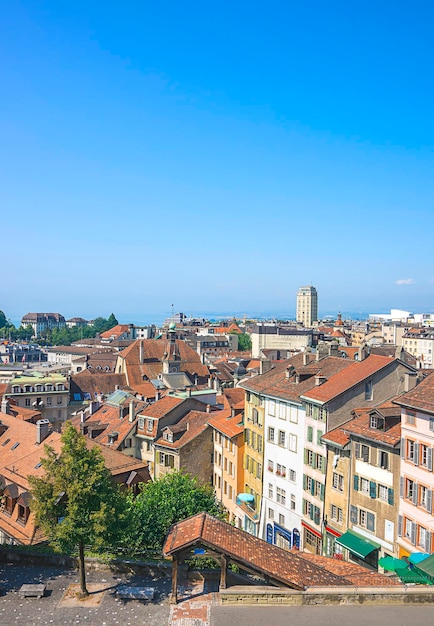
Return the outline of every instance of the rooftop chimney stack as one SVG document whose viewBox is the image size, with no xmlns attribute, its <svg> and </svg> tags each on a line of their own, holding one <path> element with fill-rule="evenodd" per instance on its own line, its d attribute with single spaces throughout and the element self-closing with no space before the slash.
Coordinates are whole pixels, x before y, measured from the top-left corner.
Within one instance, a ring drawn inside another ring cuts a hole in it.
<svg viewBox="0 0 434 626">
<path fill-rule="evenodd" d="M 3 397 L 1 404 L 1 412 L 7 414 L 11 414 L 10 404 L 8 400 L 7 399 Z"/>
<path fill-rule="evenodd" d="M 40 444 L 46 439 L 50 432 L 50 421 L 47 419 L 41 419 L 36 422 L 36 444 Z"/>
<path fill-rule="evenodd" d="M 407 392 L 414 388 L 416 386 L 417 382 L 417 373 L 408 371 L 409 372 L 405 372 L 404 377 L 404 391 Z"/>
<path fill-rule="evenodd" d="M 133 422 L 135 417 L 134 405 L 134 401 L 132 399 L 129 404 L 129 422 Z"/>
</svg>

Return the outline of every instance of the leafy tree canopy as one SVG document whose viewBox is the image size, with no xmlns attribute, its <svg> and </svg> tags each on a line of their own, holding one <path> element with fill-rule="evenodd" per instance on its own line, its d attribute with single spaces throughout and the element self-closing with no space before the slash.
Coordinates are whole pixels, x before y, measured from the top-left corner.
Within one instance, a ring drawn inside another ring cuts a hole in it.
<svg viewBox="0 0 434 626">
<path fill-rule="evenodd" d="M 211 485 L 202 485 L 195 477 L 176 471 L 168 474 L 162 478 L 144 485 L 142 491 L 132 503 L 132 517 L 133 525 L 129 546 L 138 549 L 146 547 L 152 549 L 161 549 L 168 531 L 172 524 L 188 517 L 204 511 L 223 519 L 225 517 L 223 508 L 216 498 Z"/>
<path fill-rule="evenodd" d="M 252 347 L 251 336 L 247 333 L 243 333 L 238 335 L 238 346 L 239 350 L 244 351 L 250 351 Z"/>
<path fill-rule="evenodd" d="M 88 449 L 85 437 L 74 428 L 71 424 L 67 423 L 61 439 L 63 445 L 59 457 L 53 448 L 45 446 L 45 456 L 41 461 L 45 472 L 44 478 L 29 477 L 32 494 L 31 507 L 35 514 L 36 521 L 55 550 L 68 554 L 79 548 L 79 564 L 81 591 L 83 595 L 87 594 L 85 579 L 84 560 L 84 547 L 89 546 L 96 550 L 107 545 L 116 546 L 126 525 L 127 508 L 126 500 L 112 480 L 110 473 L 105 466 L 104 459 L 101 452 L 96 446 Z"/>
</svg>

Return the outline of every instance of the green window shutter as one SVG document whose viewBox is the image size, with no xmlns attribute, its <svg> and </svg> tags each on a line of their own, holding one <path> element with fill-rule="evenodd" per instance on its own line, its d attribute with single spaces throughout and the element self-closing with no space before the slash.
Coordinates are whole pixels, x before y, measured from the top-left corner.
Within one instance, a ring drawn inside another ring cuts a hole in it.
<svg viewBox="0 0 434 626">
<path fill-rule="evenodd" d="M 311 482 L 311 494 L 314 495 L 315 495 L 315 480 L 312 479 Z"/>
<path fill-rule="evenodd" d="M 308 451 L 305 447 L 304 454 L 304 463 L 307 464 L 308 462 Z"/>
<path fill-rule="evenodd" d="M 323 502 L 324 501 L 325 493 L 325 485 L 323 484 L 321 484 L 320 493 L 320 498 Z"/>
<path fill-rule="evenodd" d="M 318 507 L 314 507 L 314 520 L 316 524 L 319 524 L 320 522 L 320 510 Z"/>
<path fill-rule="evenodd" d="M 315 507 L 311 504 L 310 509 L 310 519 L 313 520 L 314 518 L 314 511 Z"/>
<path fill-rule="evenodd" d="M 354 490 L 357 491 L 359 490 L 359 477 L 358 475 L 354 475 Z"/>
<path fill-rule="evenodd" d="M 313 428 L 312 426 L 308 426 L 307 431 L 307 438 L 308 442 L 312 442 L 313 440 Z"/>
<path fill-rule="evenodd" d="M 307 481 L 307 477 L 304 473 L 303 475 L 303 490 L 306 490 Z"/>
<path fill-rule="evenodd" d="M 388 502 L 390 505 L 394 505 L 394 489 L 390 488 L 388 490 Z"/>
<path fill-rule="evenodd" d="M 376 482 L 372 481 L 370 481 L 370 497 L 373 499 L 375 499 L 377 494 L 377 486 Z"/>
<path fill-rule="evenodd" d="M 322 445 L 321 436 L 322 438 L 323 432 L 320 430 L 318 430 L 317 433 L 317 443 L 318 445 Z"/>
</svg>

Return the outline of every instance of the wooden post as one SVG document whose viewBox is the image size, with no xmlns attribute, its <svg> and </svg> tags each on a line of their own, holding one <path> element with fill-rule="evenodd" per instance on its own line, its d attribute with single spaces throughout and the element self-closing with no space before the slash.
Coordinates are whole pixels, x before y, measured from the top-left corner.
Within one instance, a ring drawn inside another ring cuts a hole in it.
<svg viewBox="0 0 434 626">
<path fill-rule="evenodd" d="M 178 568 L 179 564 L 178 555 L 174 554 L 172 558 L 172 585 L 171 604 L 176 604 L 177 602 L 178 577 Z"/>
<path fill-rule="evenodd" d="M 221 568 L 220 583 L 219 588 L 222 589 L 226 589 L 226 580 L 227 564 L 227 560 L 225 556 L 223 555 L 222 554 L 220 558 Z"/>
</svg>

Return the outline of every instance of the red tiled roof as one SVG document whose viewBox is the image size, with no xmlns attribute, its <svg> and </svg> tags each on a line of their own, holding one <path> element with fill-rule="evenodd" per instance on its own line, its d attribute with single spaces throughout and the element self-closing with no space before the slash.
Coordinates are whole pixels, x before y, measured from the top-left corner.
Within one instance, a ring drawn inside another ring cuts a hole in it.
<svg viewBox="0 0 434 626">
<path fill-rule="evenodd" d="M 201 513 L 171 526 L 162 551 L 167 557 L 196 544 L 204 544 L 215 550 L 224 554 L 230 559 L 242 564 L 291 588 L 300 589 L 322 586 L 360 586 L 362 579 L 365 585 L 368 579 L 372 586 L 387 586 L 396 584 L 380 573 L 371 577 L 363 567 L 342 561 L 338 562 L 326 557 L 319 557 L 295 551 L 288 551 L 266 542 L 205 513 Z"/>
<path fill-rule="evenodd" d="M 170 442 L 161 437 L 154 443 L 159 446 L 177 450 L 193 440 L 208 428 L 208 422 L 210 415 L 208 412 L 197 411 L 191 410 L 173 426 L 166 427 L 173 432 L 184 432 L 181 436 L 172 442 Z"/>
<path fill-rule="evenodd" d="M 166 339 L 149 339 L 145 340 L 136 340 L 126 349 L 119 353 L 119 358 L 124 359 L 128 382 L 131 387 L 144 395 L 143 390 L 143 386 L 144 382 L 156 379 L 163 369 L 163 358 L 166 351 L 168 343 Z M 200 356 L 189 346 L 183 340 L 176 340 L 176 349 L 180 357 L 180 370 L 188 374 L 194 379 L 195 375 L 204 381 L 199 380 L 199 383 L 204 382 L 209 376 L 209 371 L 207 367 L 201 363 Z M 140 346 L 142 346 L 143 362 L 140 364 Z"/>
<path fill-rule="evenodd" d="M 340 447 L 344 447 L 350 442 L 350 438 L 348 434 L 344 430 L 342 426 L 336 428 L 329 431 L 321 437 L 322 439 L 328 443 L 335 444 Z"/>
<path fill-rule="evenodd" d="M 399 422 L 386 430 L 381 430 L 370 428 L 370 413 L 365 413 L 365 414 L 350 421 L 345 423 L 343 429 L 348 433 L 352 433 L 377 442 L 391 446 L 395 446 L 400 443 L 401 433 L 401 425 Z"/>
<path fill-rule="evenodd" d="M 127 325 L 118 324 L 112 328 L 100 334 L 100 337 L 104 339 L 109 339 L 112 337 L 117 338 L 123 334 L 128 333 L 129 329 L 129 326 Z"/>
<path fill-rule="evenodd" d="M 375 355 L 371 355 L 362 361 L 351 361 L 348 368 L 332 376 L 322 384 L 313 388 L 307 393 L 303 394 L 304 398 L 315 400 L 322 402 L 327 402 L 384 368 L 391 364 L 394 361 L 388 357 L 384 357 Z"/>
<path fill-rule="evenodd" d="M 314 355 L 309 355 L 311 359 L 307 365 L 303 365 L 304 354 L 300 353 L 285 361 L 277 363 L 266 373 L 243 381 L 240 387 L 258 393 L 264 393 L 270 396 L 290 400 L 297 402 L 301 402 L 300 397 L 318 388 L 315 385 L 315 374 L 331 379 L 340 372 L 344 371 L 352 366 L 354 362 L 347 359 L 330 356 L 325 357 L 317 362 Z M 294 374 L 300 375 L 300 382 L 296 382 L 295 375 L 287 378 L 287 369 L 292 366 L 294 367 Z"/>
<path fill-rule="evenodd" d="M 61 434 L 52 431 L 41 445 L 36 443 L 36 425 L 16 418 L 8 414 L 0 413 L 0 421 L 8 427 L 5 432 L 0 435 L 0 474 L 6 482 L 17 486 L 20 494 L 29 490 L 28 475 L 43 477 L 44 469 L 39 465 L 41 457 L 45 456 L 45 443 L 53 448 L 57 454 L 61 452 Z M 134 471 L 141 475 L 143 483 L 149 479 L 149 473 L 147 467 L 143 462 L 101 445 L 94 441 L 86 439 L 87 447 L 98 447 L 102 452 L 106 466 L 115 480 L 122 481 L 122 476 L 127 476 Z M 0 528 L 24 544 L 28 545 L 44 538 L 36 531 L 35 535 L 34 517 L 31 512 L 25 525 L 17 521 L 18 507 L 15 507 L 13 515 L 9 516 L 0 510 Z"/>
<path fill-rule="evenodd" d="M 92 400 L 99 394 L 108 395 L 113 392 L 118 388 L 126 388 L 126 378 L 125 374 L 114 373 L 110 372 L 106 373 L 98 372 L 93 373 L 88 370 L 83 370 L 82 372 L 72 375 L 70 381 L 70 391 L 72 399 L 74 393 L 89 393 Z"/>
<path fill-rule="evenodd" d="M 410 408 L 429 413 L 434 415 L 434 372 L 432 372 L 413 389 L 394 400 L 395 403 L 401 406 Z"/>
<path fill-rule="evenodd" d="M 150 417 L 159 419 L 165 415 L 174 408 L 183 403 L 185 399 L 173 396 L 166 396 L 161 399 L 146 407 L 140 414 L 146 417 Z"/>
</svg>

